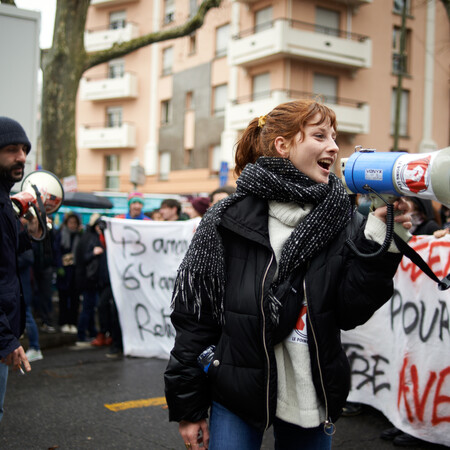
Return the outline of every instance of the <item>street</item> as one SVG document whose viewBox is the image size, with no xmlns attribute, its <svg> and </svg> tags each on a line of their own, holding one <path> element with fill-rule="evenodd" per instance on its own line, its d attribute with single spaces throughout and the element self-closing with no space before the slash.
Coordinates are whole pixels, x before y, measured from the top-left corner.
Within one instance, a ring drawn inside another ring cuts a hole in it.
<svg viewBox="0 0 450 450">
<path fill-rule="evenodd" d="M 163 377 L 166 361 L 157 359 L 133 358 L 107 359 L 105 348 L 79 349 L 70 345 L 44 350 L 44 360 L 32 362 L 32 372 L 25 375 L 15 372 L 10 372 L 5 402 L 5 412 L 0 428 L 0 446 L 1 450 L 91 449 L 184 449 L 183 443 L 177 432 L 177 423 L 168 423 L 168 412 L 165 406 Z M 366 406 L 364 414 L 350 418 L 341 418 L 336 424 L 337 430 L 333 443 L 333 449 L 349 449 L 380 450 L 397 448 L 390 443 L 379 439 L 379 433 L 391 425 L 381 414 Z M 263 449 L 273 449 L 272 433 L 270 429 L 264 438 Z M 445 447 L 429 444 L 414 448 L 438 450 Z"/>
</svg>

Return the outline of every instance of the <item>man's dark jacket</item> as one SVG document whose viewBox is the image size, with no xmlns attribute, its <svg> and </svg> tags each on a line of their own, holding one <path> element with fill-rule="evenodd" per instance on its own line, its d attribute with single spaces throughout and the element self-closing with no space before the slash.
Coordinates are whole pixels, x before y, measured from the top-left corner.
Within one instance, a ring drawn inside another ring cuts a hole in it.
<svg viewBox="0 0 450 450">
<path fill-rule="evenodd" d="M 339 417 L 350 388 L 350 369 L 340 338 L 340 329 L 351 329 L 367 321 L 378 308 L 388 301 L 393 292 L 393 278 L 401 257 L 391 253 L 372 259 L 358 259 L 344 243 L 350 235 L 362 252 L 371 253 L 378 249 L 379 245 L 364 238 L 365 220 L 357 212 L 349 224 L 332 242 L 309 262 L 304 274 L 295 273 L 273 293 L 282 304 L 279 326 L 275 327 L 269 317 L 269 303 L 270 287 L 277 265 L 269 242 L 267 201 L 248 196 L 229 208 L 222 219 L 219 229 L 225 250 L 226 282 L 224 306 L 225 322 L 221 327 L 212 316 L 208 298 L 204 294 L 200 317 L 184 304 L 180 296 L 175 299 L 175 306 L 171 318 L 177 333 L 175 342 L 165 374 L 166 394 L 170 420 L 194 422 L 206 417 L 212 400 L 216 401 L 258 429 L 267 429 L 273 421 L 276 410 L 277 382 L 276 364 L 273 347 L 289 335 L 295 326 L 304 296 L 308 307 L 308 339 L 313 380 L 317 394 L 325 407 L 327 418 L 333 421 Z M 216 345 L 213 361 L 206 376 L 196 362 L 197 356 L 211 344 Z"/>
<path fill-rule="evenodd" d="M 18 274 L 17 261 L 17 254 L 21 251 L 32 247 L 30 242 L 23 232 L 19 237 L 19 229 L 20 223 L 15 215 L 13 211 L 9 194 L 12 184 L 0 179 L 0 357 L 3 358 L 20 346 L 19 337 L 23 332 L 25 325 L 25 308 Z"/>
</svg>

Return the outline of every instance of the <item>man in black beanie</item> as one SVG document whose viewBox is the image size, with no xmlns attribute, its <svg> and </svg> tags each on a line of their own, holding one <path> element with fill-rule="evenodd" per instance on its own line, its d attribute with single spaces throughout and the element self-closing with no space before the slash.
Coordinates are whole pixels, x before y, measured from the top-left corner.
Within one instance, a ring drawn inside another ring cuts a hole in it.
<svg viewBox="0 0 450 450">
<path fill-rule="evenodd" d="M 13 210 L 10 198 L 10 192 L 14 184 L 23 178 L 26 158 L 31 149 L 31 144 L 22 126 L 15 120 L 0 116 L 0 359 L 0 421 L 3 415 L 3 405 L 6 388 L 9 366 L 24 373 L 22 367 L 29 373 L 31 368 L 19 339 L 24 330 L 25 322 L 25 308 L 17 268 L 17 254 L 32 247 L 27 234 L 37 237 L 40 232 L 36 219 L 27 223 L 27 231 L 18 219 Z"/>
</svg>

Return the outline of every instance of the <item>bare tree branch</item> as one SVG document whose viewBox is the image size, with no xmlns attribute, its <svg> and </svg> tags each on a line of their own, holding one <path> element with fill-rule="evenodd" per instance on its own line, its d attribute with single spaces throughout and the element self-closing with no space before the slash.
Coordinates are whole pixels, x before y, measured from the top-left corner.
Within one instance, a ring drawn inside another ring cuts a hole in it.
<svg viewBox="0 0 450 450">
<path fill-rule="evenodd" d="M 200 6 L 195 16 L 181 26 L 174 27 L 166 30 L 145 35 L 120 44 L 116 44 L 108 50 L 93 53 L 88 55 L 87 58 L 85 70 L 116 58 L 122 57 L 134 51 L 151 44 L 181 37 L 188 35 L 202 26 L 206 15 L 209 10 L 220 5 L 221 0 L 204 0 Z"/>
</svg>

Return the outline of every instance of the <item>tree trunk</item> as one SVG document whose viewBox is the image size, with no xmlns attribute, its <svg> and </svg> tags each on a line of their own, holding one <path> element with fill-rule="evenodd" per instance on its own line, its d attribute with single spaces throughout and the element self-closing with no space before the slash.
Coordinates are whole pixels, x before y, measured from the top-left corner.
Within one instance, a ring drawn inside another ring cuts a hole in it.
<svg viewBox="0 0 450 450">
<path fill-rule="evenodd" d="M 55 21 L 54 39 L 52 48 L 45 52 L 42 59 L 43 79 L 42 106 L 42 136 L 43 164 L 45 168 L 53 172 L 60 178 L 69 175 L 74 175 L 76 171 L 76 136 L 75 119 L 76 97 L 79 84 L 84 68 L 86 57 L 86 53 L 84 49 L 84 33 L 86 18 L 90 0 L 58 0 Z"/>
<path fill-rule="evenodd" d="M 199 7 L 196 15 L 180 26 L 158 32 L 148 34 L 124 43 L 114 45 L 108 50 L 87 54 L 84 47 L 84 31 L 90 0 L 57 0 L 53 46 L 48 50 L 42 51 L 41 66 L 43 73 L 42 112 L 42 137 L 43 165 L 45 169 L 51 171 L 60 178 L 76 174 L 76 160 L 77 156 L 76 139 L 76 98 L 80 80 L 86 70 L 97 65 L 128 54 L 138 49 L 153 43 L 185 36 L 189 34 L 202 26 L 207 12 L 211 9 L 220 5 L 221 0 L 204 0 Z"/>
</svg>

